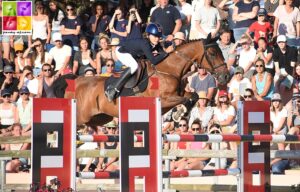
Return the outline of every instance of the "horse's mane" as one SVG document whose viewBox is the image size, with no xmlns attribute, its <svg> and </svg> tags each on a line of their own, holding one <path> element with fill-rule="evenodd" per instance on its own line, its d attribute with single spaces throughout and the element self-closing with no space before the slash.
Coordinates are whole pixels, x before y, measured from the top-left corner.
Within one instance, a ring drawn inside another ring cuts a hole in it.
<svg viewBox="0 0 300 192">
<path fill-rule="evenodd" d="M 176 47 L 176 49 L 180 48 L 185 45 L 190 43 L 199 41 L 203 41 L 203 39 L 191 39 L 193 40 L 188 40 Z"/>
</svg>

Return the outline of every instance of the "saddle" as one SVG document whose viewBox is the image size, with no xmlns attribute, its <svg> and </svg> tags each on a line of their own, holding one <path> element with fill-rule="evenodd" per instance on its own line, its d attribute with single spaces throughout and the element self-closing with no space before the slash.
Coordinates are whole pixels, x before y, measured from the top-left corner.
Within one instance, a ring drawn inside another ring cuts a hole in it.
<svg viewBox="0 0 300 192">
<path fill-rule="evenodd" d="M 148 85 L 148 79 L 147 64 L 146 60 L 143 59 L 138 61 L 139 67 L 137 71 L 131 76 L 124 86 L 120 93 L 120 96 L 132 96 L 137 94 L 135 93 L 140 93 L 146 90 L 146 89 Z M 115 74 L 117 75 L 112 75 L 112 76 L 105 80 L 104 90 L 111 84 L 115 82 L 120 76 L 120 74 Z"/>
</svg>

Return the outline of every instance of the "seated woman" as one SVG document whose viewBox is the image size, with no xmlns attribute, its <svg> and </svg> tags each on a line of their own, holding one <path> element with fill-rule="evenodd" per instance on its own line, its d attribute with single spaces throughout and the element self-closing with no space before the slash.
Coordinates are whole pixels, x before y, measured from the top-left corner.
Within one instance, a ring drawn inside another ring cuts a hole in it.
<svg viewBox="0 0 300 192">
<path fill-rule="evenodd" d="M 6 164 L 6 172 L 11 173 L 15 173 L 19 172 L 20 167 L 24 167 L 28 166 L 28 160 L 24 158 L 14 158 Z M 30 148 L 30 144 L 28 143 L 22 143 L 18 144 L 6 144 L 5 146 L 5 150 L 9 151 L 10 150 L 27 150 Z M 12 126 L 12 136 L 17 137 L 23 136 L 22 135 L 22 128 L 21 124 L 17 123 L 14 123 Z"/>
<path fill-rule="evenodd" d="M 256 99 L 260 101 L 265 100 L 270 100 L 272 96 L 274 91 L 274 87 L 273 78 L 270 73 L 266 72 L 264 60 L 260 59 L 258 59 L 255 63 L 255 67 L 257 74 L 253 76 L 251 80 L 252 84 L 252 88 L 254 92 Z"/>
<path fill-rule="evenodd" d="M 210 158 L 182 158 L 177 164 L 175 168 L 175 170 L 179 171 L 180 170 L 202 170 L 205 166 L 205 161 L 209 159 Z M 207 143 L 203 142 L 187 142 L 187 145 L 186 149 L 195 150 L 207 150 L 209 149 L 209 145 Z M 192 124 L 190 129 L 192 134 L 204 134 L 204 131 L 201 126 L 201 122 L 199 119 L 195 119 Z"/>
</svg>

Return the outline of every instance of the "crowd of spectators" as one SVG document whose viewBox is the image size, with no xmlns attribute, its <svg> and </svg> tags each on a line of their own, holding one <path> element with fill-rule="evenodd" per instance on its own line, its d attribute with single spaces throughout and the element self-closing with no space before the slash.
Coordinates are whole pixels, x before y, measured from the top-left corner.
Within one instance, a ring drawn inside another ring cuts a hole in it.
<svg viewBox="0 0 300 192">
<path fill-rule="evenodd" d="M 198 93 L 199 99 L 195 106 L 190 110 L 178 115 L 182 106 L 178 106 L 177 111 L 172 110 L 163 117 L 163 133 L 194 134 L 232 134 L 237 132 L 237 101 L 271 101 L 270 109 L 272 125 L 270 129 L 271 134 L 300 134 L 300 95 L 299 90 L 300 82 L 300 66 L 299 59 L 300 37 L 300 21 L 299 0 L 224 0 L 220 1 L 204 0 L 169 2 L 169 0 L 143 0 L 140 7 L 133 5 L 126 8 L 121 6 L 112 7 L 102 2 L 87 3 L 81 7 L 72 2 L 62 3 L 56 0 L 44 1 L 36 0 L 34 4 L 33 28 L 31 36 L 0 36 L 1 45 L 0 58 L 0 87 L 1 91 L 0 104 L 0 136 L 15 135 L 31 135 L 32 107 L 32 98 L 51 98 L 55 96 L 52 84 L 61 75 L 71 73 L 81 76 L 103 76 L 107 77 L 122 70 L 122 65 L 115 53 L 115 49 L 128 39 L 134 39 L 143 38 L 145 27 L 150 22 L 158 23 L 162 26 L 164 46 L 168 46 L 168 42 L 173 42 L 177 46 L 192 39 L 207 38 L 208 34 L 218 38 L 217 42 L 223 55 L 232 79 L 227 83 L 227 90 L 218 90 L 218 83 L 212 74 L 205 69 L 198 66 L 192 66 L 193 73 L 189 78 L 185 91 Z M 117 158 L 99 159 L 83 158 L 78 161 L 78 171 L 93 171 L 114 170 L 118 168 Z M 175 170 L 188 169 L 204 169 L 215 165 L 214 161 L 204 158 L 184 158 L 173 161 L 170 167 Z M 117 119 L 104 126 L 92 127 L 85 127 L 80 134 L 118 134 Z M 202 142 L 190 143 L 165 143 L 164 147 L 168 149 L 214 149 L 215 146 Z M 111 142 L 98 144 L 80 144 L 79 149 L 117 149 L 119 144 Z M 271 162 L 274 173 L 283 173 L 290 162 L 282 159 L 275 159 Z M 7 171 L 17 172 L 19 166 L 27 163 L 26 159 L 18 159 L 7 164 Z M 28 149 L 29 145 L 2 145 L 0 150 L 20 149 Z M 222 158 L 221 167 L 236 167 L 236 159 L 229 160 Z M 221 144 L 221 149 L 229 149 L 236 150 L 238 144 L 231 142 Z M 294 146 L 279 143 L 277 149 L 286 150 Z"/>
</svg>

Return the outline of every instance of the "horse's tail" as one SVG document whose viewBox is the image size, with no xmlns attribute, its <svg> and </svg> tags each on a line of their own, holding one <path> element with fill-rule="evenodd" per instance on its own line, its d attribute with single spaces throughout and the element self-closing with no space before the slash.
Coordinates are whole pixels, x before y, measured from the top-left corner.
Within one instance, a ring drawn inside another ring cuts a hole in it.
<svg viewBox="0 0 300 192">
<path fill-rule="evenodd" d="M 52 87 L 53 85 L 54 95 L 58 98 L 64 98 L 65 91 L 68 86 L 66 79 L 73 79 L 73 80 L 77 78 L 77 76 L 72 74 L 65 74 L 67 75 L 63 75 L 59 77 L 54 81 Z"/>
</svg>

